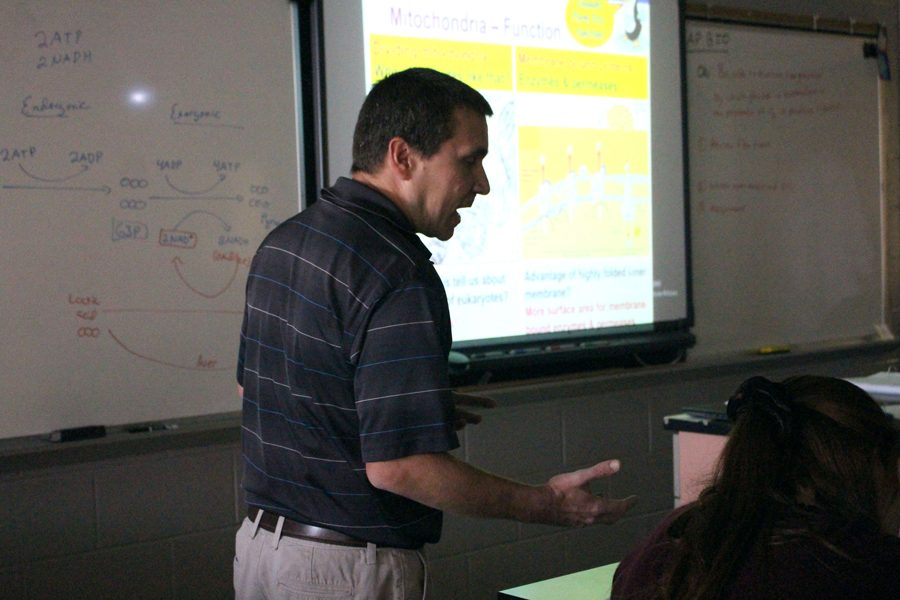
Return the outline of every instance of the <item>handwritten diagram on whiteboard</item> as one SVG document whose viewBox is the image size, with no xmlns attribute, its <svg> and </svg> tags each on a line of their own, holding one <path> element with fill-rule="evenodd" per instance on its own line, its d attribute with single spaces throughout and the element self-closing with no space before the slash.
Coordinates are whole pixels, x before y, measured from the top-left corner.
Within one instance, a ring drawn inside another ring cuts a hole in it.
<svg viewBox="0 0 900 600">
<path fill-rule="evenodd" d="M 113 424 L 237 410 L 234 370 L 246 270 L 263 235 L 298 209 L 298 173 L 291 10 L 287 1 L 200 1 L 180 4 L 111 0 L 73 5 L 67 2 L 5 3 L 0 7 L 0 60 L 5 78 L 0 94 L 0 247 L 5 257 L 1 311 L 8 335 L 1 367 L 7 400 L 0 404 L 0 437 L 40 433 L 56 428 L 93 424 Z"/>
</svg>

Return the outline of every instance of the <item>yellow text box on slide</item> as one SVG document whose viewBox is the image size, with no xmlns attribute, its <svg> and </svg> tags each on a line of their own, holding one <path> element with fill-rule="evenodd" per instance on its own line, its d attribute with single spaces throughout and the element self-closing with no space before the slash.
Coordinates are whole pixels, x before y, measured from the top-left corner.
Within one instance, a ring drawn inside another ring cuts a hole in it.
<svg viewBox="0 0 900 600">
<path fill-rule="evenodd" d="M 516 51 L 517 91 L 556 94 L 599 96 L 639 99 L 647 99 L 649 91 L 649 60 L 645 57 L 523 47 L 518 47 Z"/>
<path fill-rule="evenodd" d="M 393 73 L 412 67 L 429 67 L 451 75 L 477 89 L 507 91 L 512 90 L 512 48 L 507 45 L 443 41 L 430 39 L 377 35 L 371 35 L 370 39 L 371 61 L 371 81 L 376 82 Z"/>
</svg>

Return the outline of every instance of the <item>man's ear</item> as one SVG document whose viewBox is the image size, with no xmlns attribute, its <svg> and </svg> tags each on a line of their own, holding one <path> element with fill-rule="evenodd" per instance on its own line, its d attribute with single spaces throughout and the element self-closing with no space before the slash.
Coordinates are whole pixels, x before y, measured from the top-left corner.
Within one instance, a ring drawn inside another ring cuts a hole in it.
<svg viewBox="0 0 900 600">
<path fill-rule="evenodd" d="M 407 180 L 411 178 L 415 165 L 417 157 L 416 153 L 406 140 L 400 137 L 394 137 L 389 141 L 386 160 L 389 168 L 399 176 L 403 180 Z"/>
</svg>

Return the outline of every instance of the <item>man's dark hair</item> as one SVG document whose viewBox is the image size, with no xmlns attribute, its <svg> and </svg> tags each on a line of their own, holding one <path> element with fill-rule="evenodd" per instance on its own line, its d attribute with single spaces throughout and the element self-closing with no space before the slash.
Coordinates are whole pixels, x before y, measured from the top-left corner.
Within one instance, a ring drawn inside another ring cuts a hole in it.
<svg viewBox="0 0 900 600">
<path fill-rule="evenodd" d="M 491 116 L 493 111 L 486 99 L 477 91 L 466 84 L 446 74 L 427 68 L 411 68 L 388 76 L 374 85 L 360 110 L 354 133 L 352 153 L 352 172 L 375 173 L 381 168 L 390 139 L 397 137 L 402 138 L 426 158 L 435 154 L 443 143 L 454 135 L 454 112 L 461 107 L 470 109 L 483 116 Z"/>
</svg>

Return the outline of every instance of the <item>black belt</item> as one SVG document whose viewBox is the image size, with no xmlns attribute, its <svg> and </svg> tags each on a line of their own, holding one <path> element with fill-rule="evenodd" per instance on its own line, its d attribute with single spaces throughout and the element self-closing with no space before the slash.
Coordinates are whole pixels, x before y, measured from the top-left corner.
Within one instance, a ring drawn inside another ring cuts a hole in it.
<svg viewBox="0 0 900 600">
<path fill-rule="evenodd" d="M 367 542 L 351 537 L 336 531 L 302 523 L 284 517 L 281 531 L 282 535 L 294 538 L 339 545 L 357 547 L 367 547 Z M 262 511 L 262 516 L 259 522 L 260 527 L 274 533 L 276 529 L 279 515 L 266 511 Z M 248 510 L 248 515 L 251 521 L 255 522 L 260 509 L 252 505 Z"/>
</svg>

